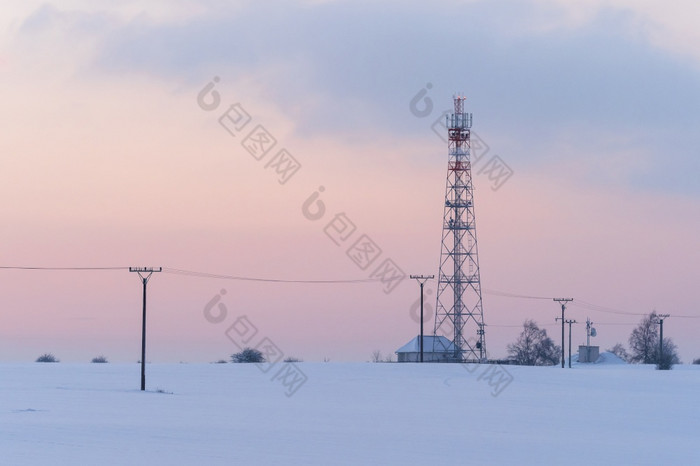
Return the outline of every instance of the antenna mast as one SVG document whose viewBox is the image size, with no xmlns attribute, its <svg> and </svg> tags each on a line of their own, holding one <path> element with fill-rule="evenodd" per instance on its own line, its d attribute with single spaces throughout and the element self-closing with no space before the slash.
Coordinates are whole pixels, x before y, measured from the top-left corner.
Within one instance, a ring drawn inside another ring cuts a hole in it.
<svg viewBox="0 0 700 466">
<path fill-rule="evenodd" d="M 455 96 L 453 100 L 454 104 L 454 113 L 447 116 L 448 142 L 448 163 L 441 252 L 434 334 L 444 336 L 452 340 L 454 347 L 453 359 L 457 362 L 484 362 L 486 353 L 484 325 L 477 242 L 470 152 L 472 113 L 464 113 L 464 102 L 467 97 Z M 436 337 L 433 346 L 444 346 Z M 448 348 L 434 348 L 433 351 L 447 351 Z"/>
</svg>

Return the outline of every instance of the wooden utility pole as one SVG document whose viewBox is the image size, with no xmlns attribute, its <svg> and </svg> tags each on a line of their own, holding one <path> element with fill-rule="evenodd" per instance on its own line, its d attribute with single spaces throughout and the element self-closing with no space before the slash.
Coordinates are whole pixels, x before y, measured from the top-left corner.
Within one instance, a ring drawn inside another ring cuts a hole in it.
<svg viewBox="0 0 700 466">
<path fill-rule="evenodd" d="M 569 324 L 569 352 L 568 367 L 571 368 L 572 364 L 572 342 L 571 331 L 571 327 L 573 323 L 576 323 L 576 320 L 567 320 L 566 323 Z"/>
<path fill-rule="evenodd" d="M 418 281 L 420 285 L 420 338 L 419 342 L 420 348 L 420 357 L 419 361 L 424 363 L 424 350 L 423 339 L 424 335 L 423 314 L 423 310 L 424 292 L 423 294 L 424 285 L 427 280 L 434 279 L 434 275 L 424 276 L 426 275 L 410 275 L 410 278 Z"/>
<path fill-rule="evenodd" d="M 566 303 L 573 301 L 573 298 L 554 298 L 553 301 L 559 302 L 561 305 L 562 314 L 561 318 L 562 324 L 562 335 L 561 339 L 562 343 L 561 350 L 561 367 L 564 368 L 565 366 L 565 349 L 564 345 L 565 339 L 565 315 Z"/>
<path fill-rule="evenodd" d="M 152 268 L 154 267 L 130 267 L 129 272 L 137 272 L 143 284 L 143 297 L 142 320 L 142 337 L 141 360 L 141 390 L 145 391 L 145 370 L 146 348 L 146 298 L 147 284 L 153 272 L 162 272 L 162 267 Z"/>
<path fill-rule="evenodd" d="M 663 327 L 664 319 L 665 319 L 671 316 L 668 314 L 660 314 L 656 316 L 658 320 L 657 322 L 660 326 L 660 330 L 659 351 L 659 357 L 658 361 L 659 365 L 663 364 Z"/>
</svg>

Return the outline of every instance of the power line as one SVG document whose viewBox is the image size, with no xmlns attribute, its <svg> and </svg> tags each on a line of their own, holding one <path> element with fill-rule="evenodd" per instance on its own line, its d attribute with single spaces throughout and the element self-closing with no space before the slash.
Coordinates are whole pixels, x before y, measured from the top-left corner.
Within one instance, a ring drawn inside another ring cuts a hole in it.
<svg viewBox="0 0 700 466">
<path fill-rule="evenodd" d="M 164 267 L 162 272 L 167 273 L 200 278 L 225 279 L 230 280 L 279 283 L 333 284 L 350 283 L 372 283 L 382 280 L 378 278 L 340 280 L 317 280 L 295 279 L 284 279 L 242 276 L 227 275 L 193 271 L 182 269 Z M 0 266 L 0 270 L 34 270 L 57 271 L 84 271 L 107 270 L 130 270 L 128 266 L 123 267 L 119 266 L 107 267 L 51 267 L 29 266 Z"/>
<path fill-rule="evenodd" d="M 649 313 L 638 313 L 626 311 L 621 310 L 598 305 L 581 300 L 577 300 L 572 306 L 596 312 L 615 314 L 621 315 L 640 316 L 647 316 Z M 678 315 L 674 314 L 674 317 L 683 318 L 687 318 L 696 319 L 700 318 L 700 316 L 696 315 Z"/>
<path fill-rule="evenodd" d="M 36 270 L 59 271 L 70 271 L 93 270 L 128 270 L 130 267 L 43 267 L 21 266 L 0 266 L 0 269 L 9 270 Z"/>
<path fill-rule="evenodd" d="M 570 305 L 572 306 L 591 311 L 621 315 L 640 316 L 647 316 L 647 313 L 638 313 L 621 310 L 599 305 L 578 299 Z M 484 290 L 484 293 L 491 295 L 512 298 L 543 300 L 551 300 L 551 297 L 535 296 L 513 293 L 496 290 Z M 683 318 L 700 319 L 700 315 L 682 315 L 674 314 L 674 317 Z M 605 324 L 608 325 L 629 325 L 627 324 Z"/>
<path fill-rule="evenodd" d="M 598 322 L 596 322 L 596 325 L 601 326 L 599 325 L 618 326 L 635 326 L 639 324 L 638 322 L 632 323 L 608 323 L 602 322 L 604 323 Z"/>
<path fill-rule="evenodd" d="M 329 284 L 352 283 L 370 283 L 380 281 L 380 278 L 374 279 L 370 278 L 366 279 L 336 280 L 315 280 L 293 279 L 283 279 L 240 276 L 228 275 L 194 271 L 164 267 L 162 272 L 172 274 L 195 277 L 202 278 L 209 278 L 230 280 L 258 282 L 279 283 L 294 283 L 317 284 Z"/>
<path fill-rule="evenodd" d="M 210 273 L 194 271 L 183 269 L 163 267 L 163 273 L 202 278 L 269 283 L 312 284 L 348 284 L 373 283 L 381 280 L 381 278 L 353 279 L 317 280 L 303 279 L 284 279 L 265 277 L 256 277 Z M 0 266 L 0 270 L 54 271 L 95 271 L 128 270 L 129 266 L 85 267 L 55 267 L 33 266 Z M 588 302 L 577 298 L 578 299 L 569 305 L 594 312 L 632 316 L 645 316 L 649 314 L 625 311 Z M 553 300 L 551 297 L 536 296 L 491 289 L 482 291 L 490 295 L 510 298 L 540 300 Z M 674 314 L 674 318 L 689 319 L 700 319 L 700 315 L 688 315 Z M 637 323 L 612 323 L 603 325 L 634 325 Z"/>
<path fill-rule="evenodd" d="M 484 293 L 497 296 L 515 298 L 529 299 L 542 300 L 550 300 L 553 298 L 549 297 L 534 296 L 518 294 L 503 291 L 493 290 L 484 290 Z"/>
<path fill-rule="evenodd" d="M 578 307 L 584 309 L 598 312 L 615 314 L 622 315 L 627 315 L 644 316 L 648 314 L 643 313 L 637 313 L 625 311 L 620 310 L 598 305 L 588 302 L 581 300 L 577 300 L 575 304 L 571 304 L 575 307 Z"/>
</svg>

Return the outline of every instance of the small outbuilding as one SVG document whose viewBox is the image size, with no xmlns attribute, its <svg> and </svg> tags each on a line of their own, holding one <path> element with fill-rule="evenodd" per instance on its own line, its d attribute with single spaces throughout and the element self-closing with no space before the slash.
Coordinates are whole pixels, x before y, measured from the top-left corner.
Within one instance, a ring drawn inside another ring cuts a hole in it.
<svg viewBox="0 0 700 466">
<path fill-rule="evenodd" d="M 455 345 L 444 336 L 423 336 L 423 358 L 424 362 L 454 362 Z M 398 362 L 420 362 L 420 336 L 417 336 L 396 351 Z"/>
<path fill-rule="evenodd" d="M 592 346 L 580 345 L 579 347 L 578 362 L 583 363 L 593 363 L 597 361 L 600 355 L 599 346 Z"/>
</svg>

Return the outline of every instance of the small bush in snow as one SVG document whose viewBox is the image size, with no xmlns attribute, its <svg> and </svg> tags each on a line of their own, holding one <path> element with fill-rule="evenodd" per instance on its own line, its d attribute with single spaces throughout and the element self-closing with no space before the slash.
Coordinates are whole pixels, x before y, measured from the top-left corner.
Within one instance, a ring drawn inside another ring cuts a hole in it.
<svg viewBox="0 0 700 466">
<path fill-rule="evenodd" d="M 287 357 L 284 360 L 285 363 L 294 363 L 303 362 L 303 360 L 299 358 L 291 356 Z"/>
<path fill-rule="evenodd" d="M 108 361 L 106 357 L 104 356 L 100 356 L 93 358 L 91 361 L 91 363 L 108 363 Z"/>
<path fill-rule="evenodd" d="M 677 347 L 670 338 L 664 338 L 663 343 L 663 352 L 660 358 L 657 355 L 657 361 L 656 368 L 659 370 L 669 370 L 673 368 L 673 365 L 681 363 L 680 359 L 677 353 Z"/>
<path fill-rule="evenodd" d="M 60 361 L 53 355 L 54 354 L 49 353 L 46 353 L 37 358 L 36 362 L 43 362 L 56 363 Z"/>
<path fill-rule="evenodd" d="M 672 355 L 666 353 L 661 356 L 661 358 L 657 358 L 658 361 L 656 365 L 656 369 L 659 370 L 668 370 L 672 369 L 673 365 L 674 364 Z"/>
<path fill-rule="evenodd" d="M 249 348 L 245 348 L 242 352 L 236 353 L 231 356 L 231 362 L 236 363 L 260 363 L 265 362 L 265 358 L 261 351 L 255 349 Z"/>
</svg>

